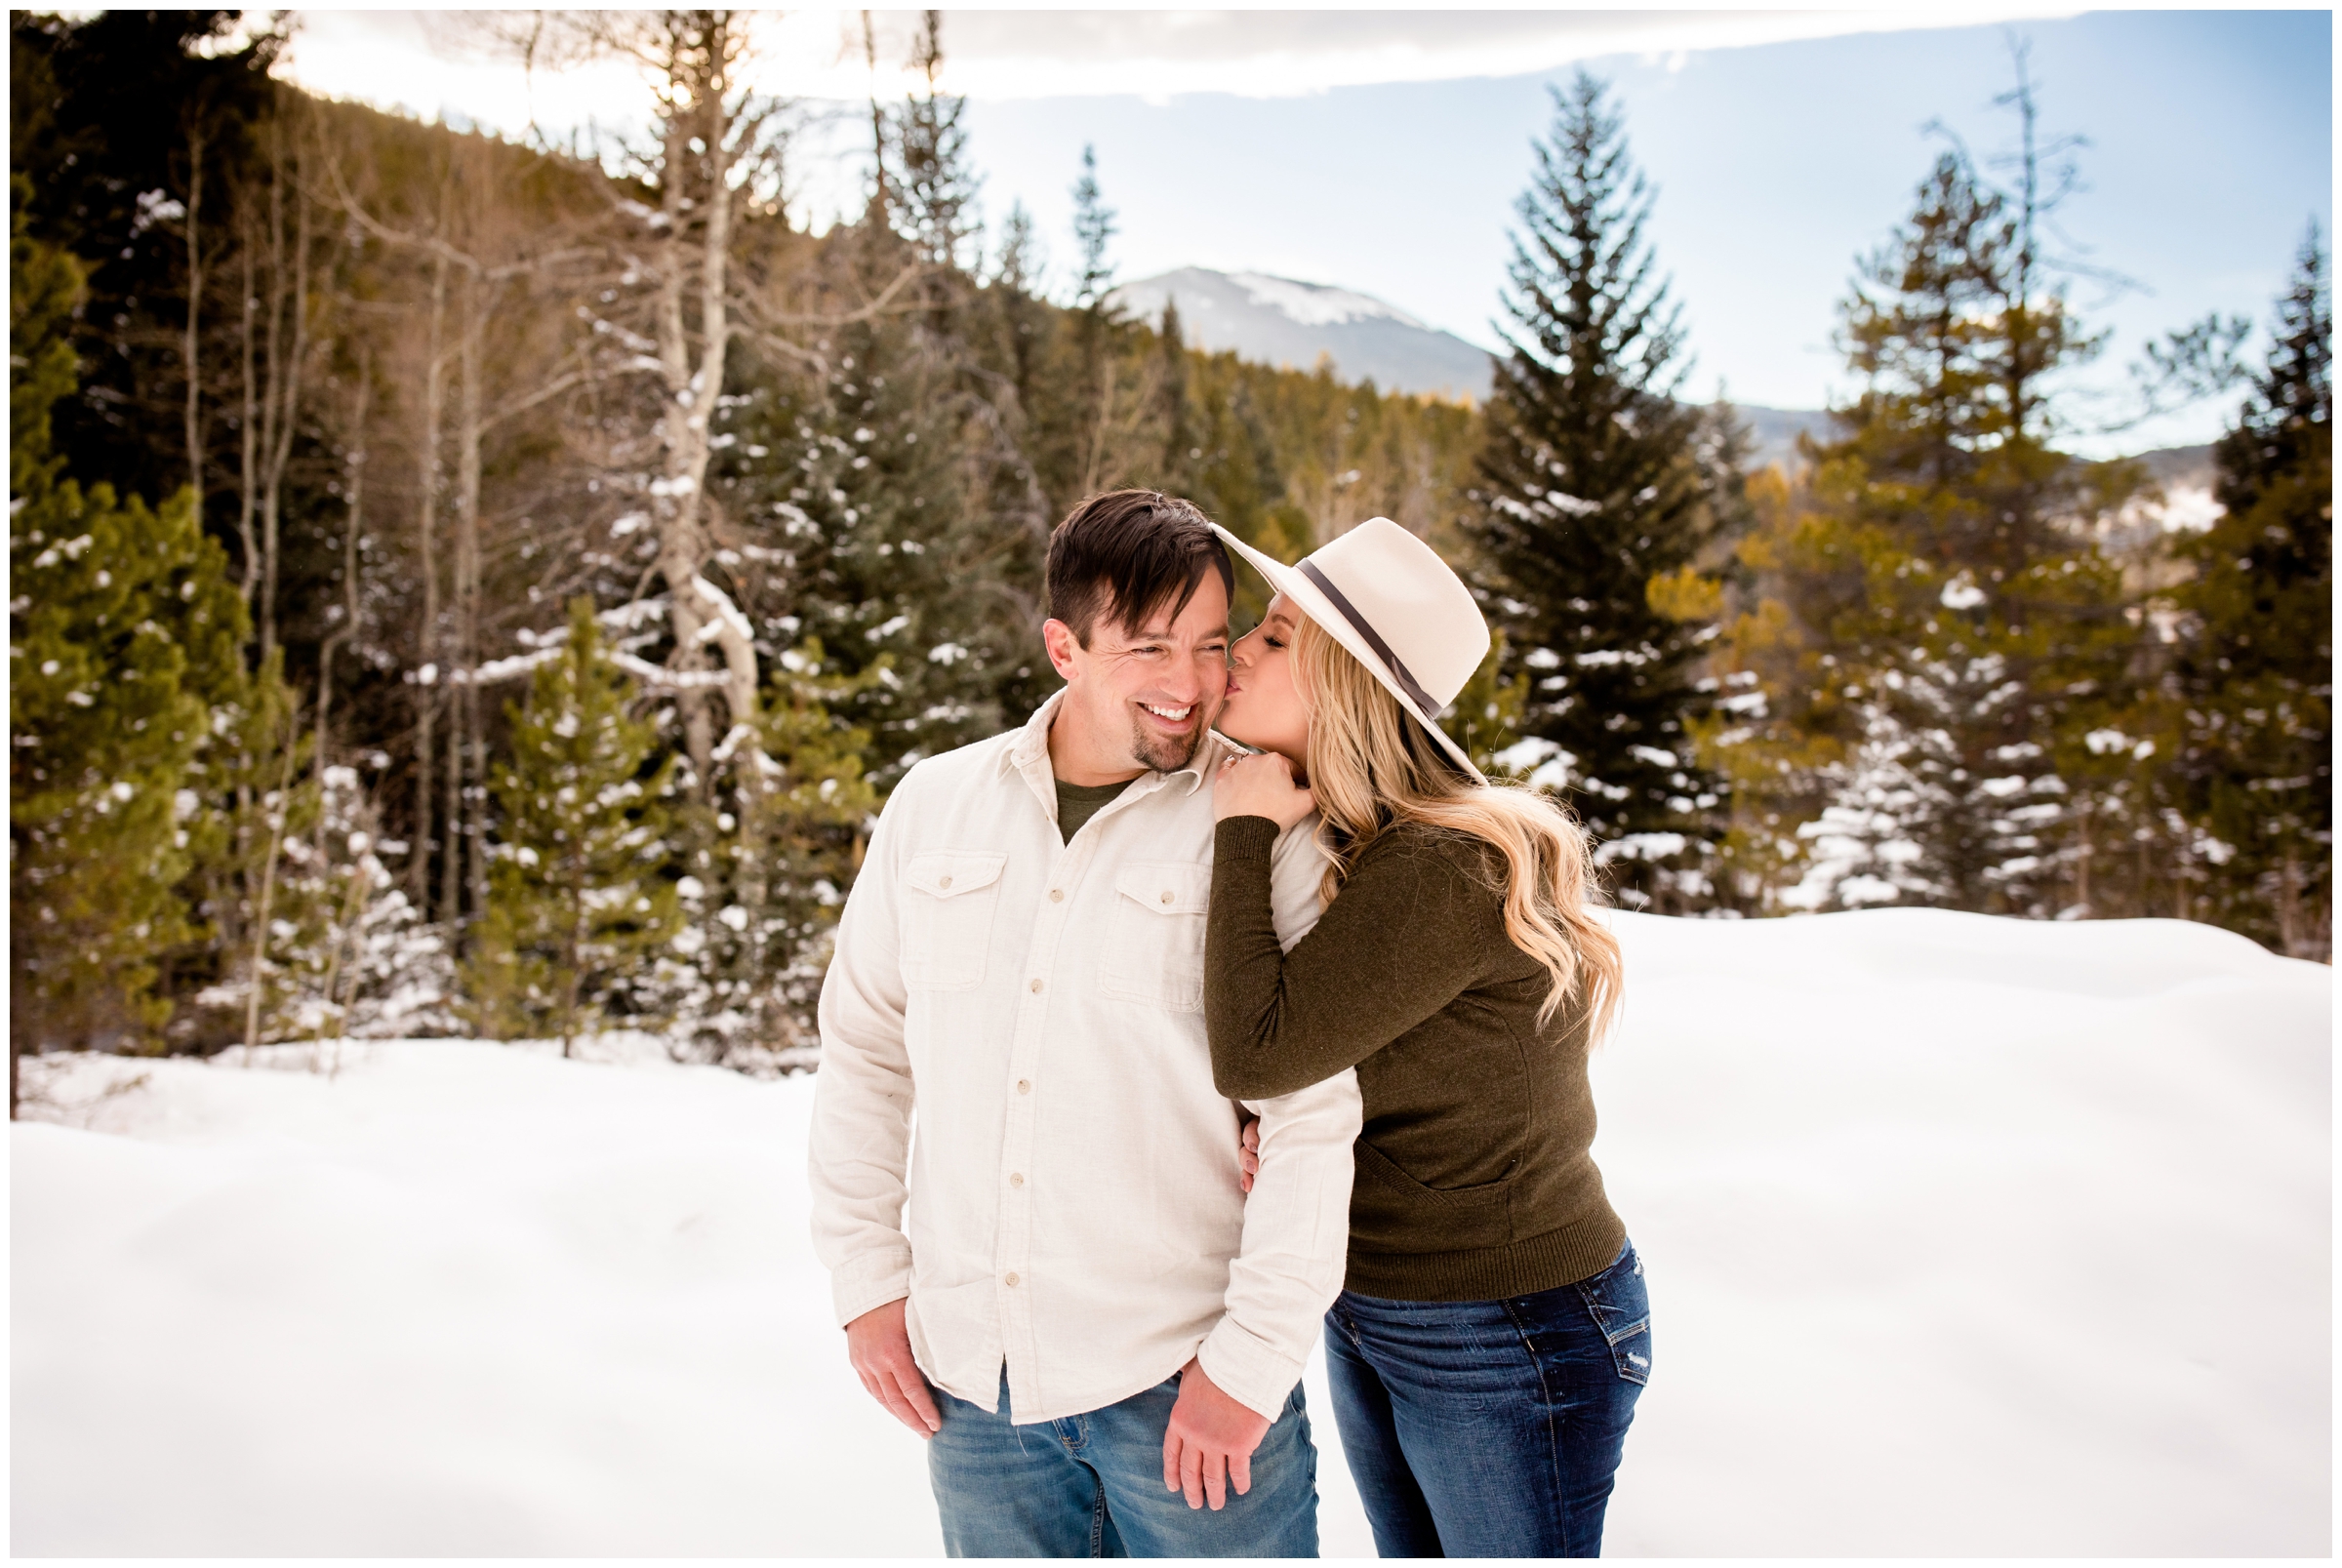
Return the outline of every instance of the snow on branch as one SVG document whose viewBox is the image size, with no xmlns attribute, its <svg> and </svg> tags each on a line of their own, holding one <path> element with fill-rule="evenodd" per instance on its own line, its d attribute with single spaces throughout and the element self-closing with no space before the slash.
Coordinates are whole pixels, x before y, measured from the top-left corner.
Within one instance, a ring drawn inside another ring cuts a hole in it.
<svg viewBox="0 0 2342 1568">
<path fill-rule="evenodd" d="M 714 613 L 721 624 L 728 625 L 743 641 L 753 642 L 753 629 L 749 621 L 727 594 L 702 575 L 695 574 L 690 581 L 692 588 Z M 717 623 L 712 623 L 702 632 L 702 640 L 707 640 L 715 634 Z"/>
<path fill-rule="evenodd" d="M 674 670 L 652 663 L 630 653 L 614 652 L 611 656 L 614 663 L 633 674 L 647 686 L 664 690 L 675 690 L 723 687 L 729 680 L 728 670 Z"/>
<path fill-rule="evenodd" d="M 548 645 L 528 653 L 487 662 L 470 670 L 452 668 L 445 673 L 450 685 L 488 685 L 521 677 L 560 657 L 561 648 Z"/>
</svg>

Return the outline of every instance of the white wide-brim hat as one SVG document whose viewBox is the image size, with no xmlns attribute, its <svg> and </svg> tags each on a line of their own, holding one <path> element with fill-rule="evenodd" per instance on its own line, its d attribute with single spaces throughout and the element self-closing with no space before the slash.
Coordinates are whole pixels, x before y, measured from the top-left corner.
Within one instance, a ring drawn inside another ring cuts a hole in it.
<svg viewBox="0 0 2342 1568">
<path fill-rule="evenodd" d="M 1356 658 L 1469 776 L 1486 782 L 1466 751 L 1440 726 L 1439 719 L 1486 657 L 1492 639 L 1483 617 L 1467 585 L 1428 544 L 1387 517 L 1364 521 L 1290 567 L 1272 558 L 1213 523 L 1218 536 L 1266 579 L 1272 588 Z"/>
</svg>

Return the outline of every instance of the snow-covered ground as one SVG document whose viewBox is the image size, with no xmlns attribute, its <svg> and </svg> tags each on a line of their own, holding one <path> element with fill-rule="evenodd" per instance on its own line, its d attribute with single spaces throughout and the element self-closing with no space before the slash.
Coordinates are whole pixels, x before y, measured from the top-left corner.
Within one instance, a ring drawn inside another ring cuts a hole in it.
<svg viewBox="0 0 2342 1568">
<path fill-rule="evenodd" d="M 1631 959 L 1628 1027 L 1597 1061 L 1602 1168 L 1647 1262 L 1657 1360 L 1610 1512 L 1613 1554 L 2325 1554 L 2330 1548 L 2330 974 L 2207 928 L 2163 921 L 2045 926 L 1916 910 L 1740 924 L 1619 917 Z M 917 1442 L 868 1401 L 847 1369 L 806 1237 L 803 1153 L 811 1089 L 644 1059 L 564 1064 L 545 1051 L 464 1041 L 345 1046 L 331 1076 L 288 1047 L 252 1065 L 61 1058 L 28 1065 L 49 1105 L 12 1132 L 12 1548 L 17 1554 L 929 1554 L 940 1546 Z M 1313 1368 L 1328 1555 L 1371 1553 Z"/>
</svg>

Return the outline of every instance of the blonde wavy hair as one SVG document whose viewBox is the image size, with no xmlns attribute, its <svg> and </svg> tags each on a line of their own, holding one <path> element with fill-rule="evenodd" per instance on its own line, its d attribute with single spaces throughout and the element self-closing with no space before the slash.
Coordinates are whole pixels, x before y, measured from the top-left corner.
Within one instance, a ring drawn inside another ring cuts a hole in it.
<svg viewBox="0 0 2342 1568">
<path fill-rule="evenodd" d="M 1306 766 L 1331 861 L 1320 896 L 1329 904 L 1369 845 L 1384 833 L 1408 823 L 1473 835 L 1502 852 L 1505 924 L 1510 940 L 1550 973 L 1554 984 L 1538 1017 L 1542 1027 L 1565 1002 L 1578 1001 L 1586 1015 L 1590 1044 L 1605 1038 L 1623 992 L 1623 962 L 1617 940 L 1592 913 L 1602 902 L 1587 835 L 1559 802 L 1523 786 L 1478 784 L 1459 770 L 1362 663 L 1307 617 L 1298 616 L 1293 650 L 1297 691 L 1311 714 Z"/>
</svg>

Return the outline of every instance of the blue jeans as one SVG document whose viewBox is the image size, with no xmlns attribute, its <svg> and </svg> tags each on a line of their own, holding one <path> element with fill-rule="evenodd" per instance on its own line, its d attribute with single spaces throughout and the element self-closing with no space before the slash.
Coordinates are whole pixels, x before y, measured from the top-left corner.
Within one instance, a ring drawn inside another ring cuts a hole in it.
<svg viewBox="0 0 2342 1568">
<path fill-rule="evenodd" d="M 1419 1304 L 1342 1293 L 1327 1315 L 1328 1370 L 1338 1427 L 1382 1556 L 1598 1557 L 1603 1520 L 1629 1425 L 1650 1365 L 1649 1307 L 1640 1262 L 1630 1241 L 1606 1269 L 1573 1285 L 1501 1301 Z"/>
<path fill-rule="evenodd" d="M 931 1482 L 938 1502 L 947 1552 L 953 1557 L 1317 1556 L 1315 1452 L 1299 1385 L 1251 1458 L 1251 1490 L 1240 1496 L 1230 1484 L 1224 1510 L 1191 1509 L 1182 1494 L 1164 1487 L 1162 1442 L 1180 1384 L 1176 1377 L 1120 1402 L 1085 1414 L 1020 1427 L 1011 1425 L 1004 1368 L 997 1414 L 935 1389 L 943 1427 L 927 1443 Z"/>
</svg>

